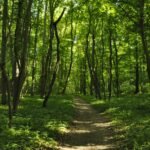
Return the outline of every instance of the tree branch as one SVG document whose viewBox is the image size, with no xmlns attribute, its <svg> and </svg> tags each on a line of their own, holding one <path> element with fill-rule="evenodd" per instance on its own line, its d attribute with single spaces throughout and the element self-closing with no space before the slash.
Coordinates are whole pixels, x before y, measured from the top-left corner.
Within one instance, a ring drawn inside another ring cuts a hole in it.
<svg viewBox="0 0 150 150">
<path fill-rule="evenodd" d="M 58 23 L 61 19 L 64 14 L 64 13 L 66 9 L 67 8 L 64 8 L 61 14 L 58 19 L 54 22 L 55 25 L 59 24 Z"/>
</svg>

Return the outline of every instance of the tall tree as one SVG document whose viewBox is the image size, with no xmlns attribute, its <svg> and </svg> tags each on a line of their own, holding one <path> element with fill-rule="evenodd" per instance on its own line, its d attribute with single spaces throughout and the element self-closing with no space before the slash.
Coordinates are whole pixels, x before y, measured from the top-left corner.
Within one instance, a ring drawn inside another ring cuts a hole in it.
<svg viewBox="0 0 150 150">
<path fill-rule="evenodd" d="M 31 96 L 34 96 L 34 92 L 35 80 L 36 69 L 36 65 L 37 51 L 37 44 L 38 38 L 39 24 L 40 9 L 40 1 L 36 3 L 38 3 L 37 6 L 38 4 L 37 13 L 36 19 L 35 30 L 34 45 L 33 57 L 32 66 L 32 74 L 31 89 Z"/>
<path fill-rule="evenodd" d="M 25 11 L 25 13 L 23 16 L 23 9 L 25 5 L 25 1 L 21 0 L 19 0 L 18 5 L 18 13 L 16 25 L 15 35 L 14 48 L 14 52 L 15 56 L 13 68 L 13 110 L 14 114 L 17 110 L 17 109 L 19 102 L 21 91 L 25 80 L 26 74 L 26 70 L 27 54 L 28 44 L 29 30 L 31 18 L 31 8 L 33 0 L 30 0 L 27 4 Z"/>
<path fill-rule="evenodd" d="M 109 28 L 109 76 L 108 87 L 109 97 L 109 101 L 112 95 L 112 30 L 113 29 Z"/>
<path fill-rule="evenodd" d="M 1 69 L 3 69 L 2 72 L 1 84 L 2 88 L 2 98 L 1 96 L 2 102 L 1 100 L 2 104 L 6 104 L 7 102 L 7 96 L 6 92 L 7 90 L 7 86 L 5 82 L 7 81 L 5 81 L 6 73 L 6 60 L 7 44 L 7 29 L 8 25 L 7 27 L 8 23 L 8 0 L 6 0 L 2 3 L 4 3 L 3 6 L 3 16 L 2 21 L 3 19 L 2 28 L 2 39 L 1 54 Z"/>
<path fill-rule="evenodd" d="M 40 96 L 43 97 L 44 97 L 45 93 L 46 83 L 46 76 L 47 72 L 46 74 L 45 58 L 45 54 L 43 51 L 41 59 L 41 65 L 40 80 Z M 42 48 L 44 49 L 46 48 L 45 44 L 46 46 L 46 36 L 47 38 L 46 33 L 47 29 L 46 31 L 47 27 L 46 29 L 47 21 L 47 13 L 48 5 L 47 7 L 48 3 L 48 0 L 45 0 L 44 3 L 44 14 L 43 29 L 44 27 L 43 31 Z"/>
<path fill-rule="evenodd" d="M 113 38 L 113 42 L 115 53 L 115 79 L 116 93 L 117 98 L 120 94 L 120 90 L 119 79 L 119 61 L 118 54 L 118 50 L 116 42 L 116 37 Z"/>
<path fill-rule="evenodd" d="M 135 53 L 135 61 L 136 59 L 135 66 L 135 78 L 136 76 L 135 81 L 135 94 L 139 93 L 139 56 L 138 43 L 136 42 L 138 42 L 136 39 Z"/>
<path fill-rule="evenodd" d="M 7 103 L 8 105 L 8 109 L 9 121 L 8 126 L 11 127 L 12 125 L 12 112 L 11 101 L 10 88 L 8 76 L 6 70 L 6 59 L 7 43 L 7 33 L 8 17 L 8 0 L 4 0 L 3 7 L 3 17 L 2 21 L 3 19 L 2 30 L 2 41 L 1 56 L 0 67 L 2 74 L 2 104 L 6 104 Z M 7 98 L 7 101 L 6 100 Z"/>
<path fill-rule="evenodd" d="M 139 19 L 140 33 L 142 41 L 143 48 L 146 59 L 147 67 L 147 71 L 149 80 L 150 82 L 150 56 L 147 43 L 147 39 L 145 31 L 146 30 L 145 27 L 145 17 L 144 10 L 145 4 L 145 0 L 139 0 L 139 6 L 140 10 L 139 11 L 140 15 Z"/>
<path fill-rule="evenodd" d="M 52 14 L 51 19 L 51 25 L 50 32 L 51 30 L 50 37 L 50 46 L 48 52 L 48 56 L 47 54 L 48 58 L 51 54 L 49 53 L 52 53 L 53 48 L 52 44 L 53 44 L 54 33 L 55 34 L 57 43 L 56 45 L 56 49 L 57 53 L 55 66 L 54 69 L 52 76 L 52 78 L 49 85 L 48 90 L 48 92 L 47 92 L 43 102 L 43 107 L 46 107 L 48 99 L 52 91 L 53 86 L 55 82 L 57 74 L 59 68 L 60 58 L 60 41 L 58 33 L 57 26 L 59 22 L 63 16 L 63 15 L 65 11 L 65 7 L 62 12 L 56 21 L 54 21 L 53 14 L 55 12 L 50 13 Z"/>
<path fill-rule="evenodd" d="M 73 61 L 73 53 L 74 39 L 73 30 L 74 32 L 73 23 L 73 3 L 71 0 L 71 18 L 70 16 L 71 20 L 70 18 L 71 22 L 70 25 L 71 23 L 71 29 L 70 33 L 71 41 L 70 52 L 71 50 L 70 55 L 70 63 L 69 68 L 65 82 L 64 87 L 62 91 L 62 95 L 63 94 L 65 93 L 68 82 L 71 72 Z"/>
</svg>

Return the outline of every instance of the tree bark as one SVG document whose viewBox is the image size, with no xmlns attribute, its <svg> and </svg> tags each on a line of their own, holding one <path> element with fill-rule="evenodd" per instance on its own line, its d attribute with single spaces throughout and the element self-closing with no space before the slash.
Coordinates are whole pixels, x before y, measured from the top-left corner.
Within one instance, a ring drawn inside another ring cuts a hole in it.
<svg viewBox="0 0 150 150">
<path fill-rule="evenodd" d="M 3 11 L 2 26 L 2 41 L 1 45 L 2 43 L 1 50 L 1 65 L 3 66 L 4 70 L 5 73 L 6 63 L 6 59 L 7 43 L 7 33 L 8 17 L 8 0 L 5 0 L 3 6 Z M 5 78 L 5 74 L 2 72 L 1 76 L 2 75 L 1 81 L 2 93 L 1 102 L 3 105 L 7 104 L 7 95 L 6 93 L 7 89 Z"/>
<path fill-rule="evenodd" d="M 103 26 L 103 19 L 102 22 L 102 33 L 101 37 L 102 47 L 102 53 L 101 57 L 102 61 L 101 63 L 102 69 L 101 73 L 102 72 L 101 78 L 102 76 L 102 82 L 103 94 L 105 100 L 106 98 L 106 94 L 105 85 L 104 72 L 104 61 L 105 47 L 104 39 L 103 35 L 104 37 L 103 31 L 104 33 L 103 29 L 104 31 Z"/>
<path fill-rule="evenodd" d="M 110 28 L 109 30 L 109 52 L 110 50 L 109 59 L 109 79 L 108 88 L 109 96 L 108 97 L 110 101 L 112 94 L 112 32 Z"/>
<path fill-rule="evenodd" d="M 115 78 L 116 92 L 116 96 L 119 97 L 120 91 L 119 78 L 119 66 L 118 53 L 118 49 L 116 44 L 116 40 L 117 39 L 113 38 L 114 47 L 115 51 Z"/>
<path fill-rule="evenodd" d="M 37 50 L 37 45 L 38 35 L 39 25 L 39 21 L 40 7 L 40 1 L 38 4 L 37 16 L 35 17 L 37 17 L 36 24 L 35 34 L 34 41 L 34 52 L 33 56 L 32 69 L 32 79 L 31 83 L 32 81 L 31 86 L 31 94 L 30 92 L 31 96 L 34 96 L 35 89 L 34 88 L 35 84 L 34 86 L 35 82 L 35 78 L 36 70 L 36 64 Z"/>
<path fill-rule="evenodd" d="M 97 71 L 95 63 L 96 56 L 95 51 L 95 32 L 93 28 L 92 39 L 92 70 L 93 74 L 92 72 L 93 76 L 93 83 L 94 85 L 96 98 L 97 98 L 101 99 L 100 86 L 100 82 L 98 78 Z"/>
<path fill-rule="evenodd" d="M 24 82 L 26 75 L 26 68 L 27 56 L 28 42 L 29 30 L 30 24 L 31 8 L 33 0 L 30 0 L 27 6 L 25 13 L 24 21 L 23 30 L 21 30 L 21 22 L 23 15 L 22 17 L 22 13 L 23 5 L 24 1 L 20 0 L 18 4 L 18 14 L 16 27 L 15 36 L 14 51 L 15 57 L 14 62 L 13 85 L 13 113 L 16 113 L 18 106 L 21 92 Z M 20 37 L 23 36 L 23 38 Z M 22 41 L 19 40 L 22 39 Z M 19 53 L 20 51 L 20 55 Z"/>
<path fill-rule="evenodd" d="M 48 99 L 51 94 L 53 87 L 54 84 L 56 79 L 57 73 L 59 69 L 60 57 L 60 41 L 57 28 L 57 25 L 63 16 L 64 12 L 65 12 L 65 8 L 64 8 L 61 14 L 58 19 L 57 19 L 54 23 L 52 18 L 52 22 L 51 27 L 52 34 L 55 34 L 57 43 L 56 48 L 57 46 L 56 51 L 57 51 L 56 62 L 54 70 L 51 81 L 50 82 L 47 94 L 46 95 L 43 102 L 43 107 L 46 107 L 48 100 Z M 51 42 L 50 49 L 49 49 L 52 53 L 52 51 L 51 47 L 52 49 L 53 36 L 52 39 L 49 41 Z"/>
<path fill-rule="evenodd" d="M 140 18 L 139 22 L 140 26 L 140 32 L 143 48 L 146 59 L 147 67 L 147 71 L 149 82 L 150 80 L 150 56 L 147 44 L 145 32 L 144 19 L 145 18 L 144 13 L 144 7 L 145 1 L 143 0 L 138 1 L 140 2 Z"/>
<path fill-rule="evenodd" d="M 7 103 L 8 105 L 8 119 L 9 117 L 8 127 L 11 128 L 12 124 L 12 113 L 11 100 L 10 91 L 9 80 L 7 76 L 6 69 L 6 58 L 7 42 L 7 31 L 8 15 L 8 0 L 5 0 L 3 5 L 4 7 L 3 6 L 3 11 L 2 28 L 2 42 L 1 55 L 0 70 L 1 68 L 2 78 L 2 104 L 6 104 Z M 7 101 L 6 100 L 7 98 Z"/>
<path fill-rule="evenodd" d="M 139 92 L 139 60 L 138 47 L 136 42 L 135 54 L 135 58 L 136 62 L 135 67 L 135 92 L 133 93 L 138 94 Z"/>
<path fill-rule="evenodd" d="M 62 89 L 62 94 L 65 94 L 66 89 L 68 82 L 71 72 L 73 61 L 73 48 L 74 44 L 73 31 L 73 11 L 71 14 L 71 30 L 70 34 L 71 38 L 71 48 L 70 59 L 70 63 L 68 72 L 64 86 L 63 91 Z"/>
<path fill-rule="evenodd" d="M 45 53 L 42 54 L 41 65 L 41 69 L 40 84 L 40 96 L 43 97 L 44 97 L 45 93 L 46 83 L 46 77 L 47 79 L 46 75 L 45 60 Z M 45 48 L 46 43 L 45 36 L 46 38 L 46 33 L 47 29 L 46 31 L 47 17 L 47 8 L 48 0 L 45 0 L 45 4 L 44 17 L 44 24 L 43 39 L 43 46 L 42 46 L 45 51 L 46 46 Z"/>
</svg>

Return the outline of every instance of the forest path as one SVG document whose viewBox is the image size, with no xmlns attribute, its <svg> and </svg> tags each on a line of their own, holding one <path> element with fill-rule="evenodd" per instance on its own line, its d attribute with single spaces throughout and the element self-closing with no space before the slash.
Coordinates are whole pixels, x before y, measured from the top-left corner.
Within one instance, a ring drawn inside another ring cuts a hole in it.
<svg viewBox="0 0 150 150">
<path fill-rule="evenodd" d="M 76 110 L 75 118 L 71 127 L 70 128 L 70 129 L 63 138 L 63 144 L 58 148 L 61 150 L 113 150 L 111 149 L 115 150 L 117 149 L 114 139 L 113 140 L 114 132 L 112 126 L 109 119 L 95 111 L 92 107 L 79 97 L 74 99 L 75 106 Z"/>
</svg>

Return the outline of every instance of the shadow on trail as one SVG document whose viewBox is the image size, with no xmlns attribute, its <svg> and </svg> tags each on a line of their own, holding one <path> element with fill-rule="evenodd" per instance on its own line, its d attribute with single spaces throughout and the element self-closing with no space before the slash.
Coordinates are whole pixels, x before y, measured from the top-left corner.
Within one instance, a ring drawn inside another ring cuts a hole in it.
<svg viewBox="0 0 150 150">
<path fill-rule="evenodd" d="M 92 109 L 90 105 L 86 103 L 79 98 L 76 98 L 75 101 L 75 106 L 76 110 L 75 119 L 72 124 L 70 131 L 64 135 L 62 147 L 60 149 L 64 150 L 78 149 L 82 149 L 80 150 L 87 149 L 85 150 L 91 149 L 95 150 L 104 149 L 106 150 L 117 149 L 114 141 L 114 133 L 110 120 L 97 113 L 94 109 Z"/>
</svg>

